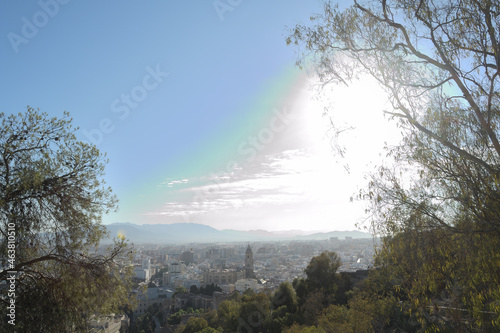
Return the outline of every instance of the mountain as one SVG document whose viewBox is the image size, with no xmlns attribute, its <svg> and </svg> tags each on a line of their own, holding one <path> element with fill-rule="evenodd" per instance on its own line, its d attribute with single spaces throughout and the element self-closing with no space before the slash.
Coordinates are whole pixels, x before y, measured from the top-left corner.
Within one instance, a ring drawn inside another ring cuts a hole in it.
<svg viewBox="0 0 500 333">
<path fill-rule="evenodd" d="M 315 233 L 303 236 L 300 236 L 300 238 L 305 240 L 307 239 L 311 240 L 316 239 L 328 239 L 332 237 L 337 237 L 340 239 L 345 239 L 345 237 L 350 237 L 354 239 L 357 238 L 372 238 L 372 235 L 368 233 L 359 231 L 358 230 L 354 230 L 352 231 L 335 231 L 323 233 Z"/>
<path fill-rule="evenodd" d="M 168 243 L 172 244 L 193 243 L 228 242 L 255 241 L 290 240 L 301 240 L 328 239 L 331 237 L 337 237 L 340 239 L 347 237 L 358 238 L 372 238 L 370 234 L 358 231 L 335 231 L 324 233 L 319 233 L 307 234 L 303 231 L 296 230 L 273 232 L 262 230 L 244 231 L 232 230 L 228 229 L 224 230 L 218 230 L 206 225 L 191 223 L 161 224 L 139 225 L 131 223 L 114 223 L 106 226 L 110 232 L 110 236 L 115 237 L 120 234 L 125 235 L 127 239 L 134 243 Z M 111 241 L 110 237 L 107 241 Z"/>
</svg>

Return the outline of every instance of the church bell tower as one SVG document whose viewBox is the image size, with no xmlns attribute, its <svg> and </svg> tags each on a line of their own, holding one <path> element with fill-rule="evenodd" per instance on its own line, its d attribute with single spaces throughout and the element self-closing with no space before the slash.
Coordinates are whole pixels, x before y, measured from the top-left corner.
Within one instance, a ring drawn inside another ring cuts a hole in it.
<svg viewBox="0 0 500 333">
<path fill-rule="evenodd" d="M 248 245 L 248 246 L 245 253 L 245 278 L 254 278 L 255 276 L 253 269 L 253 253 L 251 247 L 250 249 L 250 245 Z"/>
</svg>

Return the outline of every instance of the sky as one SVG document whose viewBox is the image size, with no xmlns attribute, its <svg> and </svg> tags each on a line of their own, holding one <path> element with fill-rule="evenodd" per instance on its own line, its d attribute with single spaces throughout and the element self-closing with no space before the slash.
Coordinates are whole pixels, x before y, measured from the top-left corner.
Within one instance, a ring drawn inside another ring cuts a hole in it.
<svg viewBox="0 0 500 333">
<path fill-rule="evenodd" d="M 0 6 L 0 111 L 6 114 L 24 112 L 28 105 L 54 116 L 62 116 L 63 111 L 69 111 L 79 129 L 77 138 L 94 144 L 109 157 L 105 179 L 119 199 L 119 210 L 103 217 L 103 223 L 126 222 L 141 224 L 172 223 L 202 223 L 218 229 L 254 230 L 263 229 L 272 231 L 292 229 L 310 231 L 354 230 L 356 223 L 365 219 L 363 202 L 350 202 L 350 197 L 366 184 L 365 173 L 373 170 L 383 156 L 383 143 L 398 137 L 394 126 L 384 119 L 385 98 L 372 81 L 364 78 L 351 86 L 318 92 L 313 72 L 296 68 L 297 50 L 284 42 L 289 29 L 298 24 L 310 24 L 309 17 L 321 11 L 321 1 L 264 0 L 166 1 L 95 1 L 42 0 L 3 2 Z M 334 153 L 329 123 L 331 119 L 337 126 L 354 127 L 338 140 L 347 149 L 344 158 Z M 332 113 L 324 115 L 325 106 L 331 107 Z"/>
</svg>

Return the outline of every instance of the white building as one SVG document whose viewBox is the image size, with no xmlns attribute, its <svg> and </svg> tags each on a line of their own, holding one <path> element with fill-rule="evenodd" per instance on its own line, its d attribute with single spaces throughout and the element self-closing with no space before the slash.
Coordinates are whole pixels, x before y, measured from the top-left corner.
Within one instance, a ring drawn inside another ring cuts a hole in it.
<svg viewBox="0 0 500 333">
<path fill-rule="evenodd" d="M 159 303 L 162 304 L 166 302 L 170 299 L 174 292 L 172 289 L 164 288 L 147 288 L 146 292 L 137 291 L 137 299 L 138 303 L 136 309 L 134 309 L 134 315 L 139 316 L 145 313 L 145 312 L 149 306 L 155 303 Z"/>
<path fill-rule="evenodd" d="M 258 283 L 256 279 L 246 278 L 245 279 L 241 279 L 237 281 L 236 282 L 234 286 L 235 286 L 235 290 L 241 293 L 245 292 L 247 289 L 251 289 L 257 292 L 259 288 L 259 287 Z"/>
<path fill-rule="evenodd" d="M 172 262 L 169 267 L 169 271 L 163 274 L 163 284 L 167 286 L 174 287 L 183 286 L 183 281 L 187 278 L 185 277 L 186 271 L 186 267 L 184 263 L 182 262 Z"/>
<path fill-rule="evenodd" d="M 136 278 L 140 280 L 144 280 L 147 284 L 149 281 L 151 276 L 150 274 L 150 270 L 148 269 L 144 269 L 143 266 L 139 265 L 136 265 L 134 268 L 134 274 Z"/>
<path fill-rule="evenodd" d="M 126 315 L 116 316 L 113 314 L 109 316 L 93 317 L 90 322 L 90 328 L 89 332 L 94 333 L 94 332 L 105 333 L 120 333 L 120 329 L 127 330 L 130 324 L 130 319 Z"/>
</svg>

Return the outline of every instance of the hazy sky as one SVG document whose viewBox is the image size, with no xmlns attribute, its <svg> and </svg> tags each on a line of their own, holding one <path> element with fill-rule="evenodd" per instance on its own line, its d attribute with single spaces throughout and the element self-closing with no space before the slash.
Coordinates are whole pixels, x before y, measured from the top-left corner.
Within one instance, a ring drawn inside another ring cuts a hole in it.
<svg viewBox="0 0 500 333">
<path fill-rule="evenodd" d="M 120 200 L 118 212 L 104 217 L 104 222 L 160 223 L 189 222 L 207 224 L 219 229 L 266 229 L 339 230 L 354 229 L 354 223 L 363 217 L 363 203 L 349 203 L 350 196 L 364 183 L 362 173 L 372 169 L 391 128 L 381 117 L 384 98 L 366 79 L 349 89 L 337 89 L 319 101 L 309 87 L 314 80 L 295 67 L 295 49 L 285 45 L 286 27 L 309 22 L 309 17 L 321 9 L 320 1 L 248 1 L 242 0 L 198 1 L 84 1 L 42 0 L 3 2 L 0 6 L 1 45 L 0 50 L 0 112 L 9 113 L 24 112 L 28 104 L 58 117 L 65 109 L 73 115 L 79 138 L 96 144 L 110 158 L 106 179 Z M 334 118 L 336 124 L 353 123 L 357 129 L 340 138 L 349 150 L 344 160 L 332 153 L 327 132 L 328 119 L 321 115 L 328 99 L 342 115 Z M 344 167 L 347 162 L 351 168 L 349 174 Z"/>
</svg>

